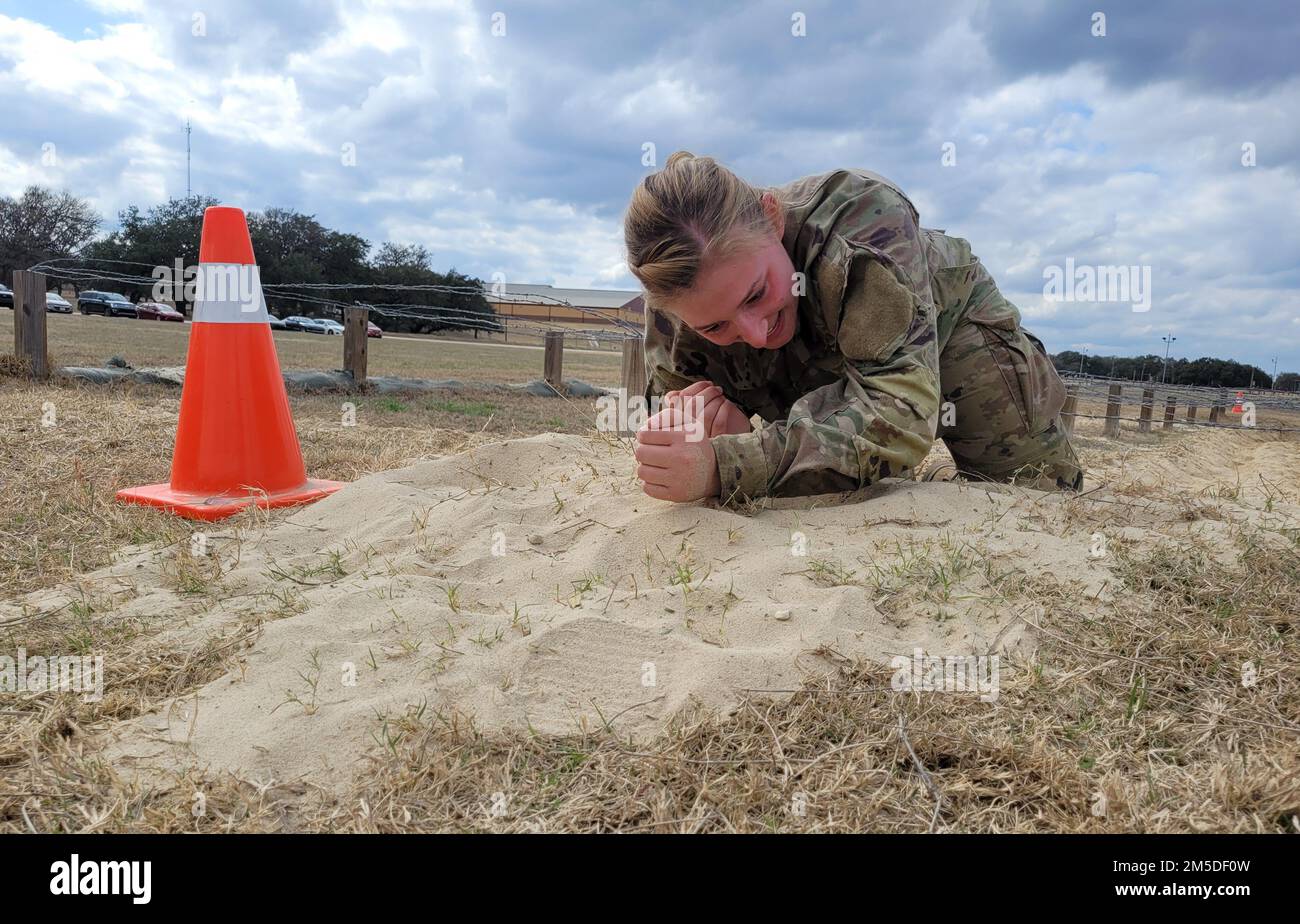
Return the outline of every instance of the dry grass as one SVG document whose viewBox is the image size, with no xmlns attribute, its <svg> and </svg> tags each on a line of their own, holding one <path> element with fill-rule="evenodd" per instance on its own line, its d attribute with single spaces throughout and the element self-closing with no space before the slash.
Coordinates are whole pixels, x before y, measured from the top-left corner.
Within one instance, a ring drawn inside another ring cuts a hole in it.
<svg viewBox="0 0 1300 924">
<path fill-rule="evenodd" d="M 1292 667 L 1299 652 L 1294 619 L 1300 604 L 1300 560 L 1295 542 L 1245 529 L 1239 535 L 1240 555 L 1231 571 L 1208 569 L 1201 550 L 1167 545 L 1122 558 L 1126 590 L 1102 619 L 1089 617 L 1060 589 L 1037 588 L 1048 614 L 1035 626 L 1041 645 L 1034 660 L 1004 666 L 996 705 L 968 696 L 892 692 L 889 670 L 844 660 L 838 675 L 779 700 L 753 695 L 730 718 L 684 715 L 653 751 L 634 751 L 608 734 L 562 740 L 484 738 L 455 716 L 423 714 L 394 724 L 396 743 L 379 755 L 348 798 L 320 808 L 302 823 L 313 829 L 363 831 L 891 831 L 1077 832 L 1300 831 L 1300 756 L 1295 745 L 1300 708 Z M 1258 672 L 1249 688 L 1242 683 L 1242 665 L 1250 661 Z"/>
<path fill-rule="evenodd" d="M 1127 476 L 1134 452 L 1170 452 L 1194 437 L 1154 435 L 1148 443 L 1110 443 L 1081 421 L 1084 458 L 1122 487 L 1133 504 L 1079 497 L 1042 529 L 1119 532 L 1144 524 L 1144 502 L 1158 496 L 1182 497 L 1186 520 L 1224 524 L 1227 538 L 1215 546 L 1156 533 L 1112 545 L 1117 588 L 1109 601 L 1082 600 L 1063 583 L 1032 586 L 1037 651 L 1031 660 L 1002 660 L 1000 697 L 991 704 L 969 695 L 893 692 L 888 669 L 841 659 L 838 673 L 788 696 L 754 692 L 732 716 L 685 713 L 655 745 L 634 749 L 615 735 L 485 737 L 462 717 L 420 708 L 376 722 L 374 752 L 346 794 L 325 792 L 306 779 L 273 782 L 194 773 L 164 782 L 125 778 L 98 756 L 96 732 L 233 671 L 268 620 L 292 617 L 297 605 L 292 592 L 194 647 L 178 647 L 150 618 L 119 619 L 114 600 L 54 591 L 59 605 L 0 618 L 5 650 L 95 652 L 131 670 L 109 673 L 105 699 L 90 703 L 71 693 L 6 697 L 0 715 L 0 831 L 1065 831 L 1300 831 L 1300 702 L 1293 669 L 1300 655 L 1300 528 L 1272 507 L 1300 495 L 1291 474 L 1278 497 L 1237 487 L 1189 492 Z M 0 494 L 5 597 L 54 586 L 103 563 L 124 543 L 155 542 L 184 549 L 191 525 L 111 502 L 114 489 L 166 477 L 176 404 L 175 392 L 86 390 L 0 381 L 0 446 L 12 463 Z M 361 399 L 356 428 L 339 425 L 339 398 L 293 398 L 308 468 L 317 475 L 347 479 L 486 440 L 553 429 L 584 430 L 591 406 L 484 392 L 444 398 Z M 202 606 L 209 577 L 179 553 L 174 578 Z M 1214 439 L 1254 440 L 1265 447 L 1264 435 L 1212 434 Z M 57 426 L 39 426 L 47 402 L 56 411 Z"/>
<path fill-rule="evenodd" d="M 126 544 L 187 542 L 193 527 L 143 508 L 115 504 L 114 493 L 124 487 L 168 480 L 180 393 L 160 387 L 31 386 L 9 378 L 0 378 L 0 440 L 8 466 L 0 490 L 0 584 L 9 595 L 46 587 L 108 563 L 111 553 Z M 291 396 L 291 403 L 308 471 L 315 477 L 352 481 L 365 474 L 456 451 L 479 442 L 546 432 L 586 432 L 595 414 L 595 400 L 548 398 L 494 391 L 468 390 L 456 393 L 410 396 Z M 344 403 L 356 406 L 356 426 L 343 426 Z"/>
</svg>

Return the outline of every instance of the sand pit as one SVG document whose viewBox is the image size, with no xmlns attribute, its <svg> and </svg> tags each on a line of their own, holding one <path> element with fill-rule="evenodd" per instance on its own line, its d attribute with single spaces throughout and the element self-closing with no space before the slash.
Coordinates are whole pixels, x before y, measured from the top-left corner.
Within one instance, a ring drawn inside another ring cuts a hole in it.
<svg viewBox="0 0 1300 924">
<path fill-rule="evenodd" d="M 145 615 L 167 627 L 151 644 L 225 650 L 215 679 L 109 731 L 106 756 L 122 769 L 198 767 L 280 780 L 345 781 L 367 751 L 383 746 L 384 720 L 417 708 L 471 716 L 481 730 L 527 729 L 559 735 L 606 727 L 633 741 L 651 739 L 682 707 L 695 703 L 726 713 L 749 690 L 785 690 L 846 657 L 888 661 L 894 655 L 1020 653 L 1030 645 L 1037 581 L 1068 588 L 1080 600 L 1105 601 L 1111 572 L 1089 555 L 1088 533 L 1055 528 L 1065 499 L 1058 495 L 965 483 L 888 482 L 851 497 L 794 500 L 751 512 L 657 502 L 639 492 L 626 445 L 552 434 L 480 447 L 465 453 L 373 475 L 263 528 L 212 529 L 205 565 L 222 572 L 198 592 L 186 550 L 130 550 L 112 567 L 86 576 L 79 591 L 114 597 L 119 615 Z M 60 590 L 31 604 L 57 607 Z M 234 627 L 261 623 L 246 639 Z"/>
</svg>

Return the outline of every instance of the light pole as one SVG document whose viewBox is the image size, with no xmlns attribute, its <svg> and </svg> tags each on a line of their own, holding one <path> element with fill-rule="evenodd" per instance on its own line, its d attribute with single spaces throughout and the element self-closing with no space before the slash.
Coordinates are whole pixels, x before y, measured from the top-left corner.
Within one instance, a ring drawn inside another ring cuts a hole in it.
<svg viewBox="0 0 1300 924">
<path fill-rule="evenodd" d="M 1269 390 L 1275 390 L 1276 386 L 1276 373 L 1278 360 L 1278 356 L 1272 357 L 1273 368 L 1272 383 Z"/>
<path fill-rule="evenodd" d="M 1177 338 L 1170 334 L 1161 338 L 1166 344 L 1164 361 L 1162 364 L 1161 382 L 1162 386 L 1165 382 L 1167 364 L 1171 345 Z"/>
<path fill-rule="evenodd" d="M 1086 358 L 1086 348 L 1081 350 L 1080 361 L 1079 373 L 1082 375 L 1083 374 L 1085 358 Z"/>
</svg>

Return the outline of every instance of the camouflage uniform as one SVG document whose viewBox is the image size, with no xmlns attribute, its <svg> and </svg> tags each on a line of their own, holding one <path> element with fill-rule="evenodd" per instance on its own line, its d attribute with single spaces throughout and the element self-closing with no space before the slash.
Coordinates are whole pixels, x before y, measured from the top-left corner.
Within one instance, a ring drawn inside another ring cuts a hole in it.
<svg viewBox="0 0 1300 924">
<path fill-rule="evenodd" d="M 919 227 L 917 211 L 901 190 L 882 177 L 862 170 L 839 170 L 772 189 L 786 207 L 785 247 L 806 284 L 798 302 L 798 324 L 790 343 L 777 350 L 755 349 L 741 342 L 724 347 L 711 344 L 668 313 L 646 306 L 647 398 L 708 378 L 748 415 L 760 414 L 765 425 L 749 433 L 713 437 L 724 501 L 747 497 L 805 495 L 855 489 L 883 478 L 904 476 L 925 458 L 936 436 L 944 440 L 962 473 L 970 477 L 1024 483 L 1047 489 L 1080 489 L 1083 473 L 1059 419 L 1065 389 L 1040 341 L 1021 328 L 1018 310 L 1001 295 L 965 240 Z"/>
</svg>

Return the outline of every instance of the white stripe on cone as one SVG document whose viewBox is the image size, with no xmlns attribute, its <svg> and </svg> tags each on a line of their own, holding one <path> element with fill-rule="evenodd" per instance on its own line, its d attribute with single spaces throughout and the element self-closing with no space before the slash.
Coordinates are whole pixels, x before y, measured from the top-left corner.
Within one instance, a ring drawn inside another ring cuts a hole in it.
<svg viewBox="0 0 1300 924">
<path fill-rule="evenodd" d="M 261 288 L 259 268 L 254 264 L 224 263 L 204 263 L 199 265 L 195 280 L 195 305 L 192 321 L 208 323 L 270 323 Z"/>
</svg>

